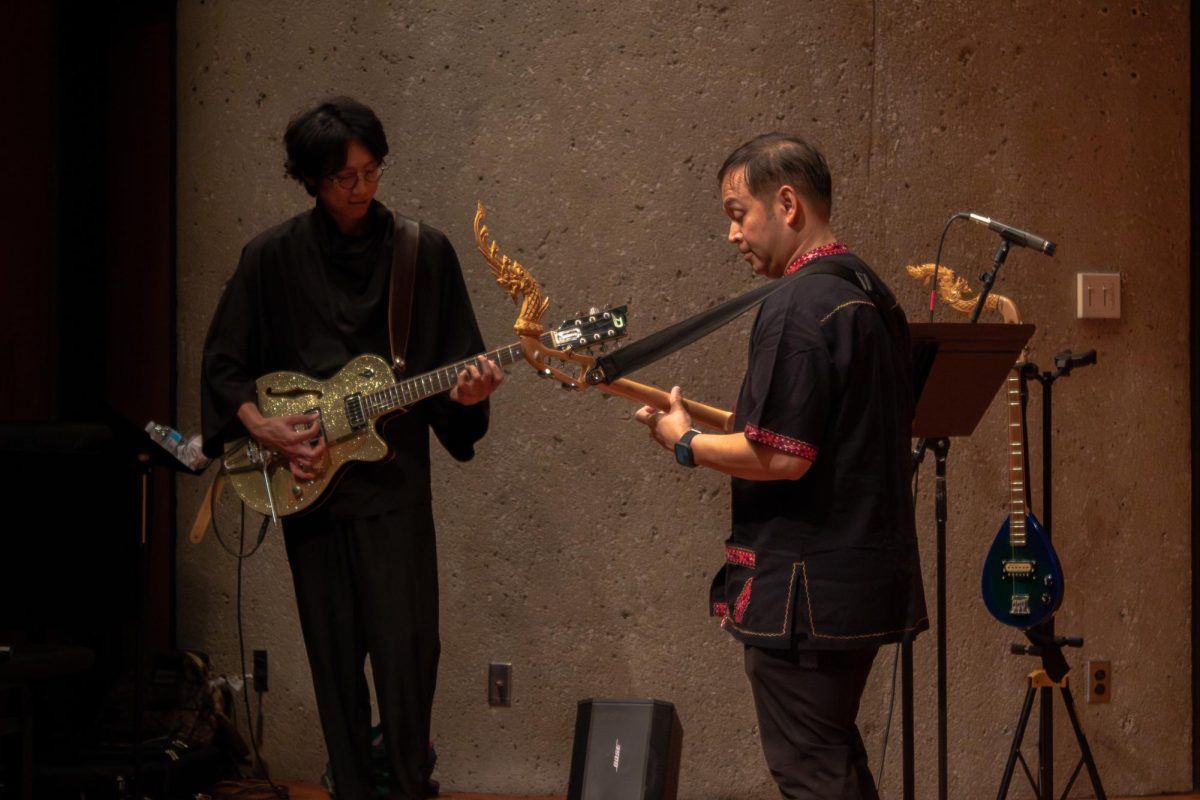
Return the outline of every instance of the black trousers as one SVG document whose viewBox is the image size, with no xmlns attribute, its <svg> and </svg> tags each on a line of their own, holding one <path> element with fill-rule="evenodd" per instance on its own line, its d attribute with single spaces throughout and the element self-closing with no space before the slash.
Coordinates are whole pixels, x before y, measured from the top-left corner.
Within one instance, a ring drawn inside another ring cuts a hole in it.
<svg viewBox="0 0 1200 800">
<path fill-rule="evenodd" d="M 371 705 L 363 666 L 369 653 L 385 746 L 394 781 L 393 797 L 422 799 L 427 776 L 430 723 L 440 649 L 438 629 L 438 592 L 435 536 L 431 510 L 426 508 L 361 519 L 339 519 L 318 511 L 284 522 L 284 535 L 319 712 L 338 800 L 368 800 L 374 783 L 370 763 Z"/>
<path fill-rule="evenodd" d="M 860 699 L 878 648 L 834 651 L 777 650 L 745 646 L 745 667 L 754 696 L 764 756 L 783 797 L 798 800 L 878 800 L 878 793 L 867 763 L 867 756 L 856 722 Z"/>
</svg>

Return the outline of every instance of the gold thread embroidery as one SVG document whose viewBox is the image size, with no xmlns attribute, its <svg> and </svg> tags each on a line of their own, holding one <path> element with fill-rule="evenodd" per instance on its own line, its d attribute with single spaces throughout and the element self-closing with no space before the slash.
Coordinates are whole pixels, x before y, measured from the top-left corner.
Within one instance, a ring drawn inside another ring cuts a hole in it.
<svg viewBox="0 0 1200 800">
<path fill-rule="evenodd" d="M 728 626 L 741 633 L 757 636 L 768 637 L 780 637 L 789 635 L 789 624 L 790 612 L 793 601 L 793 591 L 798 566 L 801 566 L 802 562 L 793 562 L 792 574 L 789 580 L 787 595 L 787 600 L 785 604 L 785 613 L 781 632 L 776 633 L 756 631 L 744 628 L 730 621 L 730 617 L 725 617 L 722 627 Z"/>
<path fill-rule="evenodd" d="M 838 639 L 858 639 L 873 638 L 890 634 L 907 632 L 918 628 L 921 622 L 926 622 L 928 617 L 921 617 L 914 626 L 897 629 L 861 634 L 846 635 L 826 634 L 818 633 L 815 628 L 812 606 L 811 595 L 809 591 L 806 562 L 800 562 L 803 575 L 809 619 L 809 628 L 813 638 Z"/>
<path fill-rule="evenodd" d="M 913 626 L 878 632 L 848 635 L 824 634 L 817 632 L 813 621 L 811 594 L 808 589 L 808 582 L 806 562 L 793 562 L 792 574 L 789 580 L 784 619 L 781 631 L 777 633 L 751 630 L 738 625 L 727 616 L 721 618 L 721 628 L 728 627 L 746 635 L 775 638 L 789 635 L 788 626 L 791 608 L 794 602 L 793 591 L 797 570 L 802 571 L 808 612 L 810 633 L 813 638 L 850 640 L 874 638 L 896 633 L 903 633 L 918 629 L 923 622 L 928 622 L 928 616 L 921 617 Z"/>
<path fill-rule="evenodd" d="M 853 305 L 873 305 L 872 302 L 864 300 L 852 300 L 841 304 L 836 307 L 825 316 L 821 320 L 819 324 L 822 326 L 839 311 Z"/>
</svg>

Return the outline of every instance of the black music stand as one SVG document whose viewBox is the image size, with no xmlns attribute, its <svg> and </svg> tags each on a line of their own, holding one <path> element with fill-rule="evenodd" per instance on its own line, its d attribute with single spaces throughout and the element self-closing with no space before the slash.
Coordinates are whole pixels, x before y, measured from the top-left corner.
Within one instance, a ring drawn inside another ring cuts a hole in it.
<svg viewBox="0 0 1200 800">
<path fill-rule="evenodd" d="M 936 546 L 938 741 L 938 799 L 947 798 L 946 651 L 946 591 L 945 582 L 947 506 L 946 491 L 946 463 L 951 436 L 970 436 L 1002 386 L 1036 328 L 1028 324 L 910 323 L 910 328 L 914 370 L 916 405 L 912 434 L 920 439 L 913 457 L 919 462 L 927 446 L 934 451 L 936 461 L 935 512 L 937 529 Z M 901 643 L 902 669 L 902 711 L 904 800 L 914 800 L 913 673 L 911 640 Z"/>
</svg>

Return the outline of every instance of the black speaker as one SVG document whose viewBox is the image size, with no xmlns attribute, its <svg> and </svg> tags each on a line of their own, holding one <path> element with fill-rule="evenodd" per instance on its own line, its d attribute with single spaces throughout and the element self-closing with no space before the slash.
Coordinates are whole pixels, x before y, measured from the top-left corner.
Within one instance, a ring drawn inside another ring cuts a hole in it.
<svg viewBox="0 0 1200 800">
<path fill-rule="evenodd" d="M 672 703 L 648 699 L 588 699 L 579 702 L 578 706 L 568 794 L 568 800 L 676 800 L 682 736 L 682 727 Z"/>
</svg>

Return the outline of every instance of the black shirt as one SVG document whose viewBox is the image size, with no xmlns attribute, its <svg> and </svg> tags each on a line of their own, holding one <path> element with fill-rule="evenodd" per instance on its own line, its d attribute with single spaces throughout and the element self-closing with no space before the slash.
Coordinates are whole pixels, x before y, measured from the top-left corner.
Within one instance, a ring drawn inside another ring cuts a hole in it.
<svg viewBox="0 0 1200 800">
<path fill-rule="evenodd" d="M 798 278 L 766 298 L 751 333 L 748 367 L 737 403 L 735 427 L 750 440 L 810 459 L 812 467 L 797 481 L 760 481 L 732 478 L 732 535 L 727 544 L 726 565 L 714 581 L 713 610 L 736 638 L 762 646 L 816 648 L 860 647 L 898 640 L 927 627 L 911 500 L 909 451 L 913 395 L 907 336 L 896 342 L 878 308 L 860 286 L 835 275 L 817 274 Z M 895 305 L 889 291 L 862 261 L 842 249 L 822 258 L 869 275 L 888 305 Z"/>
</svg>

